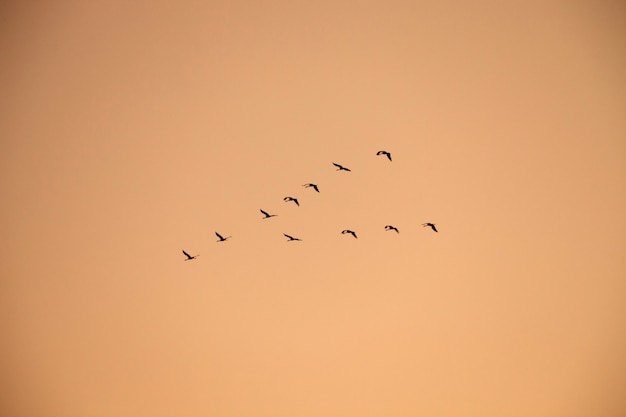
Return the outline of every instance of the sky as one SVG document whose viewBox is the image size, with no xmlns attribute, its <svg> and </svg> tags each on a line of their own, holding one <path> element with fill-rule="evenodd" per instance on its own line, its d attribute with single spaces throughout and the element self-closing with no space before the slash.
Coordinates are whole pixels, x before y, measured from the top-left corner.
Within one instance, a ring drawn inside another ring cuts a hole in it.
<svg viewBox="0 0 626 417">
<path fill-rule="evenodd" d="M 622 416 L 626 414 L 626 214 L 626 52 L 626 4 L 619 1 L 320 1 L 157 1 L 5 2 L 0 7 L 0 188 L 3 198 L 0 207 L 0 414 L 18 417 L 188 417 L 563 416 Z M 349 167 L 351 172 L 336 171 L 333 162 Z M 282 200 L 288 196 L 298 198 L 300 206 Z M 261 208 L 277 216 L 262 220 Z M 389 150 L 393 162 L 375 153 Z M 199 257 L 186 262 L 182 250 Z M 289 243 L 283 232 L 303 240 Z M 232 238 L 218 243 L 215 232 Z M 421 224 L 435 222 L 438 233 Z M 302 185 L 317 183 L 320 193 Z M 340 231 L 355 230 L 358 240 Z"/>
</svg>

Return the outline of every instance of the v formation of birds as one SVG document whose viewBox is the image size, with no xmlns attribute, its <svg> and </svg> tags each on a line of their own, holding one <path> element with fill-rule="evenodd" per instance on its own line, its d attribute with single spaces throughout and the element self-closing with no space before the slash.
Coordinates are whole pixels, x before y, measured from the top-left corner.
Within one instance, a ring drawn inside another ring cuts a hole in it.
<svg viewBox="0 0 626 417">
<path fill-rule="evenodd" d="M 288 203 L 292 203 L 299 207 L 301 205 L 296 197 L 286 196 L 283 200 Z M 385 156 L 391 163 L 392 159 L 391 153 L 384 150 L 376 152 L 376 156 Z M 340 234 L 351 235 L 353 238 L 358 239 L 357 233 L 355 231 L 348 229 L 343 229 Z M 336 171 L 342 171 L 351 172 L 350 169 L 340 164 L 333 162 L 332 164 L 337 168 Z M 312 188 L 315 192 L 320 193 L 318 185 L 313 183 L 307 183 L 302 186 L 306 188 Z M 283 233 L 288 242 L 299 241 L 303 241 L 299 237 L 295 237 L 286 233 Z M 197 258 L 200 254 L 191 255 L 184 250 L 182 251 L 185 256 L 185 261 L 193 260 Z M 276 214 L 272 214 L 262 209 L 260 209 L 261 214 L 263 215 L 262 220 L 277 216 Z M 214 232 L 218 239 L 217 242 L 224 242 L 233 236 L 224 236 L 217 232 Z M 438 231 L 434 223 L 427 222 L 422 224 L 423 227 L 430 227 L 434 232 L 438 232 Z M 399 229 L 392 225 L 387 225 L 383 227 L 387 231 L 394 231 L 395 233 L 399 233 Z"/>
</svg>

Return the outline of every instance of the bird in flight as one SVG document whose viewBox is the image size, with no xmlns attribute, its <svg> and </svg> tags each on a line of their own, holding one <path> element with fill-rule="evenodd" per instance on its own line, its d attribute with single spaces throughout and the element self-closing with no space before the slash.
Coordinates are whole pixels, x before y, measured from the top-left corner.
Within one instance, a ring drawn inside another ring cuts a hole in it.
<svg viewBox="0 0 626 417">
<path fill-rule="evenodd" d="M 343 234 L 347 234 L 347 233 L 351 234 L 354 238 L 357 238 L 357 236 L 355 232 L 351 230 L 347 229 L 340 232 Z"/>
<path fill-rule="evenodd" d="M 425 224 L 421 224 L 425 227 L 430 227 L 436 232 L 438 232 L 435 226 L 435 224 L 431 223 L 423 223 Z"/>
<path fill-rule="evenodd" d="M 283 233 L 286 238 L 287 236 L 288 240 L 289 241 L 301 241 L 301 239 L 291 236 L 287 234 Z"/>
<path fill-rule="evenodd" d="M 388 226 L 385 226 L 385 230 L 388 231 L 393 230 L 397 233 L 399 233 L 399 230 L 395 227 L 390 225 L 386 225 Z"/>
<path fill-rule="evenodd" d="M 392 158 L 390 153 L 386 151 L 382 150 L 377 152 L 377 155 L 386 155 L 389 160 L 392 161 Z"/>
<path fill-rule="evenodd" d="M 189 254 L 184 250 L 182 250 L 183 254 L 188 258 L 184 260 L 186 261 L 191 260 L 195 259 L 195 258 L 200 255 L 191 256 L 190 254 Z"/>
<path fill-rule="evenodd" d="M 299 203 L 297 199 L 292 197 L 285 197 L 284 200 L 285 202 L 292 201 L 297 205 L 299 206 Z"/>
<path fill-rule="evenodd" d="M 351 170 L 339 164 L 333 162 L 332 164 L 338 168 L 337 170 L 340 171 L 340 170 L 351 171 Z"/>
<path fill-rule="evenodd" d="M 303 187 L 307 188 L 312 187 L 315 191 L 319 193 L 319 190 L 317 185 L 312 183 L 307 183 L 309 184 L 304 184 Z"/>
<path fill-rule="evenodd" d="M 232 236 L 224 237 L 218 233 L 216 231 L 215 233 L 218 238 L 219 238 L 218 242 L 220 242 L 225 241 L 231 237 Z"/>
<path fill-rule="evenodd" d="M 265 211 L 261 209 L 260 210 L 263 215 L 264 215 L 263 219 L 265 219 L 276 216 L 275 214 L 270 214 Z"/>
</svg>

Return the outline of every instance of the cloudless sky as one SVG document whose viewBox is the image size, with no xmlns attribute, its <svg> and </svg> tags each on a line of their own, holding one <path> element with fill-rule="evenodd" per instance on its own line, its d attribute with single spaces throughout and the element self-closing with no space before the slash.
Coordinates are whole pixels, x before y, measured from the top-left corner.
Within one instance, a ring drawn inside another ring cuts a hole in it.
<svg viewBox="0 0 626 417">
<path fill-rule="evenodd" d="M 19 417 L 208 416 L 216 417 L 537 416 L 623 416 L 626 412 L 626 214 L 626 52 L 626 7 L 622 1 L 527 2 L 333 1 L 158 1 L 144 2 L 105 1 L 5 2 L 0 8 L 0 185 L 3 197 L 0 212 L 0 415 Z M 333 162 L 348 166 L 352 172 L 336 171 Z M 182 249 L 199 258 L 185 263 Z M 233 237 L 218 244 L 215 232 Z M 260 208 L 278 216 L 263 220 Z M 303 239 L 288 243 L 283 232 Z M 385 231 L 384 225 L 395 225 L 401 233 Z M 393 162 L 375 152 L 391 151 Z M 318 183 L 320 193 L 301 185 Z M 282 199 L 296 196 L 301 207 Z M 439 232 L 421 226 L 433 221 Z M 340 232 L 354 229 L 359 239 Z"/>
</svg>

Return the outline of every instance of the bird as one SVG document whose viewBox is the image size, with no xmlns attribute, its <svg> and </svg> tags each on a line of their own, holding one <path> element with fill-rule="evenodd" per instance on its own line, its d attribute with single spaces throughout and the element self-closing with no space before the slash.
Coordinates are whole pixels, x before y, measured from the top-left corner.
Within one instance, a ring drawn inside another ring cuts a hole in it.
<svg viewBox="0 0 626 417">
<path fill-rule="evenodd" d="M 297 199 L 292 197 L 285 197 L 284 200 L 285 202 L 292 201 L 297 205 L 299 206 L 299 203 Z"/>
<path fill-rule="evenodd" d="M 392 161 L 392 158 L 390 153 L 386 151 L 382 150 L 377 152 L 377 155 L 386 155 L 389 160 Z"/>
<path fill-rule="evenodd" d="M 344 230 L 340 233 L 344 234 L 348 233 L 353 235 L 354 238 L 357 238 L 357 236 L 355 232 L 351 230 L 347 229 L 345 230 Z"/>
<path fill-rule="evenodd" d="M 435 226 L 435 224 L 431 223 L 423 223 L 425 224 L 421 224 L 425 227 L 430 227 L 436 232 L 438 232 Z"/>
<path fill-rule="evenodd" d="M 270 214 L 265 211 L 261 209 L 260 210 L 263 215 L 264 215 L 263 219 L 265 219 L 276 216 L 275 214 Z"/>
<path fill-rule="evenodd" d="M 188 254 L 185 250 L 182 250 L 183 254 L 188 258 L 184 260 L 186 261 L 191 260 L 195 259 L 195 258 L 200 255 L 198 255 L 192 256 Z"/>
<path fill-rule="evenodd" d="M 397 233 L 399 233 L 399 230 L 395 227 L 390 225 L 386 225 L 388 226 L 385 226 L 385 230 L 390 231 L 390 230 L 394 230 Z"/>
<path fill-rule="evenodd" d="M 219 238 L 218 242 L 220 242 L 225 241 L 231 237 L 232 236 L 224 237 L 218 233 L 216 231 L 215 233 L 218 238 Z"/>
<path fill-rule="evenodd" d="M 301 241 L 301 239 L 291 236 L 287 234 L 283 233 L 284 236 L 288 238 L 288 241 Z"/>
<path fill-rule="evenodd" d="M 332 164 L 338 168 L 337 170 L 340 171 L 340 170 L 351 171 L 351 170 L 345 167 L 344 167 L 341 165 L 333 162 Z"/>
<path fill-rule="evenodd" d="M 319 190 L 317 185 L 312 183 L 307 183 L 309 184 L 304 184 L 303 187 L 307 188 L 312 187 L 315 191 L 319 193 Z"/>
</svg>

